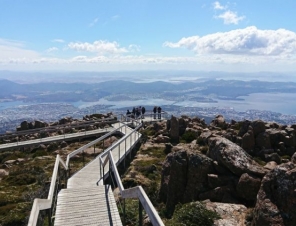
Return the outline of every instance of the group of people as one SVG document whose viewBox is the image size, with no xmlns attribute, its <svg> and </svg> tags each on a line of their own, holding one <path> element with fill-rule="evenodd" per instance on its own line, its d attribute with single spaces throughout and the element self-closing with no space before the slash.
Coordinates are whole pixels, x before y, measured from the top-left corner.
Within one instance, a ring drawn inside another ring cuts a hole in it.
<svg viewBox="0 0 296 226">
<path fill-rule="evenodd" d="M 132 111 L 131 111 L 128 109 L 126 113 L 126 116 L 129 118 L 134 118 L 139 119 L 139 118 L 143 119 L 145 118 L 145 114 L 146 110 L 144 106 L 141 106 L 137 107 L 133 107 Z M 153 111 L 153 115 L 155 120 L 156 118 L 156 112 L 158 115 L 158 119 L 161 119 L 161 110 L 162 110 L 160 106 L 154 106 Z"/>
<path fill-rule="evenodd" d="M 160 106 L 156 107 L 158 106 L 154 106 L 153 111 L 154 115 L 154 119 L 156 119 L 156 111 L 158 114 L 158 119 L 161 119 L 161 110 L 162 110 Z"/>
<path fill-rule="evenodd" d="M 126 116 L 132 118 L 144 118 L 145 113 L 146 111 L 145 107 L 138 106 L 140 107 L 133 107 L 132 111 L 130 112 L 131 111 L 127 110 Z"/>
</svg>

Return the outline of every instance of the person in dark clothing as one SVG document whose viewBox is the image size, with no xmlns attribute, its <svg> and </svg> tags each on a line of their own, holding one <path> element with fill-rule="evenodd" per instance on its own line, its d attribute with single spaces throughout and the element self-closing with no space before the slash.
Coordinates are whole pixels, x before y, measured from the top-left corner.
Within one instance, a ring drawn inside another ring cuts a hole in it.
<svg viewBox="0 0 296 226">
<path fill-rule="evenodd" d="M 136 115 L 136 119 L 138 119 L 141 113 L 139 110 L 138 106 L 135 111 Z"/>
<path fill-rule="evenodd" d="M 157 106 L 156 108 L 156 105 L 153 109 L 154 117 L 155 120 L 156 118 Z"/>
<path fill-rule="evenodd" d="M 133 116 L 135 116 L 136 111 L 135 107 L 133 107 L 132 112 Z"/>
<path fill-rule="evenodd" d="M 157 109 L 158 115 L 158 119 L 161 119 L 161 109 L 160 105 Z"/>
<path fill-rule="evenodd" d="M 130 121 L 131 113 L 128 109 L 126 113 L 127 121 L 129 122 Z"/>
<path fill-rule="evenodd" d="M 142 112 L 142 118 L 144 118 L 145 110 L 146 112 L 144 105 L 141 110 Z"/>
</svg>

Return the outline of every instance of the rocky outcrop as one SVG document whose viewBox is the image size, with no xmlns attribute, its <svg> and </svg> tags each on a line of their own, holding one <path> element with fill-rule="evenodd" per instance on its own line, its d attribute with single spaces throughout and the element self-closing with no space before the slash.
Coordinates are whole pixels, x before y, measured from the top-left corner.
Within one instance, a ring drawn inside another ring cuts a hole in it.
<svg viewBox="0 0 296 226">
<path fill-rule="evenodd" d="M 162 171 L 161 186 L 159 194 L 159 200 L 166 203 L 166 207 L 168 214 L 172 214 L 177 203 L 182 201 L 184 192 L 185 192 L 187 181 L 186 173 L 187 175 L 187 164 L 188 166 L 187 157 L 187 151 L 179 151 L 179 152 L 168 154 L 167 158 L 163 164 Z M 170 179 L 174 178 L 174 180 Z"/>
<path fill-rule="evenodd" d="M 46 127 L 49 125 L 47 123 L 37 120 L 35 120 L 34 127 L 34 128 L 38 129 L 36 128 L 41 128 Z"/>
<path fill-rule="evenodd" d="M 159 199 L 166 203 L 166 208 L 169 214 L 174 212 L 175 205 L 179 203 L 189 202 L 193 200 L 197 200 L 200 193 L 205 192 L 208 188 L 208 177 L 207 175 L 215 172 L 212 160 L 201 154 L 188 152 L 190 151 L 181 150 L 181 151 L 176 152 L 168 154 L 166 159 L 163 165 L 162 171 L 161 186 L 159 194 Z"/>
<path fill-rule="evenodd" d="M 251 175 L 247 173 L 243 173 L 245 174 L 242 174 L 237 185 L 236 189 L 239 196 L 247 200 L 255 201 L 256 199 L 257 194 L 260 188 L 261 182 L 261 178 L 254 176 Z"/>
<path fill-rule="evenodd" d="M 216 202 L 204 201 L 205 207 L 209 210 L 213 211 L 219 214 L 220 218 L 220 219 L 215 220 L 213 225 L 216 226 L 245 226 L 246 217 L 247 211 L 247 207 L 243 205 L 238 204 L 234 204 L 220 203 Z"/>
<path fill-rule="evenodd" d="M 261 177 L 265 175 L 267 171 L 261 166 L 253 160 L 251 156 L 246 153 L 242 148 L 225 138 L 219 137 L 213 137 L 209 139 L 209 149 L 208 156 L 212 159 L 225 167 L 231 171 L 234 175 L 240 176 L 244 173 L 247 173 L 260 176 Z"/>
<path fill-rule="evenodd" d="M 257 200 L 254 211 L 254 215 L 252 225 L 296 225 L 296 194 L 295 196 L 296 186 L 295 182 L 296 176 L 296 164 L 289 162 L 291 163 L 282 164 L 278 166 L 271 171 L 263 178 L 260 189 L 257 196 Z"/>
<path fill-rule="evenodd" d="M 179 141 L 179 122 L 177 118 L 173 116 L 172 117 L 170 121 L 170 131 L 169 131 L 171 139 L 173 140 L 171 141 L 178 143 Z"/>
<path fill-rule="evenodd" d="M 214 120 L 213 119 L 210 125 L 210 126 L 217 127 L 224 129 L 228 128 L 227 127 L 227 124 L 223 116 L 221 115 L 217 115 Z"/>
</svg>

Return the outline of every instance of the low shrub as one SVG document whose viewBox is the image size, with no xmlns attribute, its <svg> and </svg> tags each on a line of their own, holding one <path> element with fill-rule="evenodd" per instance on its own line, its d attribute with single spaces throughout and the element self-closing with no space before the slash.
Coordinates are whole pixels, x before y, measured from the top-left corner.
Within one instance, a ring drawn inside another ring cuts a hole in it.
<svg viewBox="0 0 296 226">
<path fill-rule="evenodd" d="M 197 138 L 197 134 L 195 132 L 191 131 L 187 131 L 182 135 L 181 140 L 183 140 L 187 142 L 185 143 L 189 143 L 191 142 L 195 139 Z"/>
<path fill-rule="evenodd" d="M 189 226 L 212 226 L 214 222 L 214 220 L 221 218 L 220 217 L 216 212 L 208 210 L 202 203 L 198 202 L 193 202 L 191 203 L 184 204 L 182 205 L 180 204 L 176 206 L 176 209 L 173 216 L 171 220 L 168 221 L 166 225 L 176 226 L 180 226 L 184 225 Z"/>
</svg>

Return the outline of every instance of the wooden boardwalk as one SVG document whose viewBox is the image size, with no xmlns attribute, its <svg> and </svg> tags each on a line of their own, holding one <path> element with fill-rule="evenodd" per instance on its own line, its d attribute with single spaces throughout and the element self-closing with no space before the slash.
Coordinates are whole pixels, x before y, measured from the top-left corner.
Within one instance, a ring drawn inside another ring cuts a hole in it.
<svg viewBox="0 0 296 226">
<path fill-rule="evenodd" d="M 76 173 L 68 180 L 67 189 L 63 189 L 58 196 L 57 206 L 55 218 L 55 225 L 122 225 L 112 191 L 110 186 L 102 185 L 103 171 L 106 176 L 109 170 L 109 163 L 106 164 L 102 173 L 100 165 L 101 159 L 99 156 Z M 117 142 L 121 144 L 108 147 L 112 149 L 112 155 L 116 164 L 120 163 L 132 149 L 142 135 L 137 132 L 131 135 L 132 129 L 127 126 L 120 131 L 125 135 Z M 120 124 L 118 123 L 113 125 L 114 128 L 119 128 Z M 104 162 L 106 156 L 102 159 Z"/>
<path fill-rule="evenodd" d="M 84 188 L 78 188 L 64 189 L 60 192 L 58 196 L 57 207 L 54 226 L 73 226 L 77 225 L 81 226 L 96 225 L 101 226 L 112 225 L 121 226 L 122 224 L 118 211 L 111 187 L 112 186 L 107 185 L 105 186 L 100 186 Z"/>
<path fill-rule="evenodd" d="M 113 130 L 113 128 L 106 128 L 102 129 L 99 129 L 81 132 L 60 135 L 43 138 L 17 142 L 12 143 L 2 144 L 0 146 L 0 151 L 3 150 L 13 148 L 18 148 L 40 144 L 48 143 L 57 141 L 61 141 L 72 140 L 74 139 L 87 137 L 96 135 L 109 132 Z"/>
</svg>

